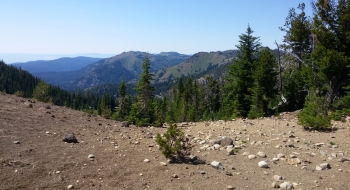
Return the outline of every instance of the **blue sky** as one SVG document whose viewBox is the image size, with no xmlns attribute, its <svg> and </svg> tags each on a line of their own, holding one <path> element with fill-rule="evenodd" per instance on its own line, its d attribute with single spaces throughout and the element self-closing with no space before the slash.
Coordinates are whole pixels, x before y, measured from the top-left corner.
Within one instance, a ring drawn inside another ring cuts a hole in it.
<svg viewBox="0 0 350 190">
<path fill-rule="evenodd" d="M 274 40 L 281 42 L 284 34 L 277 28 L 284 25 L 289 8 L 295 7 L 303 1 L 290 1 L 272 0 L 266 1 L 256 0 L 252 1 L 234 0 L 177 0 L 171 1 L 149 0 L 38 0 L 1 0 L 0 21 L 1 25 L 0 36 L 0 53 L 25 54 L 84 54 L 88 53 L 111 54 L 118 54 L 122 52 L 131 50 L 158 53 L 168 51 L 174 51 L 186 54 L 193 54 L 200 51 L 222 51 L 230 49 L 235 49 L 239 39 L 238 35 L 245 32 L 248 24 L 255 31 L 253 35 L 260 37 L 262 45 L 275 49 Z M 310 1 L 306 1 L 306 12 L 311 15 Z"/>
</svg>

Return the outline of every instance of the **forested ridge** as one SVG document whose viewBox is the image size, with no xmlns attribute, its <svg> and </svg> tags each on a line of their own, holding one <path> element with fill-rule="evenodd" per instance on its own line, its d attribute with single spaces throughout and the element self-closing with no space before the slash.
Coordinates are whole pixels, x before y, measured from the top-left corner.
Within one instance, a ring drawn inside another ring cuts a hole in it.
<svg viewBox="0 0 350 190">
<path fill-rule="evenodd" d="M 322 129 L 330 127 L 330 119 L 340 119 L 344 115 L 350 115 L 350 96 L 347 92 L 349 88 L 350 46 L 350 1 L 346 0 L 318 0 L 312 2 L 313 13 L 312 17 L 307 17 L 304 3 L 299 4 L 296 8 L 290 8 L 285 21 L 279 29 L 285 33 L 282 45 L 276 43 L 276 50 L 273 51 L 263 46 L 260 42 L 260 37 L 256 37 L 252 28 L 248 25 L 246 31 L 239 36 L 239 42 L 237 46 L 237 55 L 227 67 L 225 74 L 218 77 L 212 74 L 206 75 L 198 79 L 191 76 L 181 77 L 176 83 L 166 82 L 172 86 L 167 93 L 160 96 L 155 96 L 156 89 L 151 83 L 154 79 L 154 74 L 150 72 L 150 60 L 147 55 L 142 62 L 142 71 L 135 85 L 129 86 L 124 80 L 119 84 L 114 84 L 115 90 L 112 94 L 104 94 L 101 98 L 91 93 L 69 93 L 56 86 L 50 86 L 22 71 L 1 63 L 1 90 L 11 93 L 22 92 L 23 96 L 36 98 L 40 100 L 36 89 L 47 89 L 48 96 L 43 100 L 59 105 L 63 105 L 93 113 L 94 111 L 104 117 L 119 120 L 126 120 L 140 126 L 147 125 L 161 126 L 165 122 L 178 122 L 222 119 L 227 120 L 240 117 L 252 119 L 279 114 L 280 112 L 302 110 L 298 115 L 299 123 L 304 126 Z M 19 83 L 26 78 L 27 85 Z M 158 84 L 160 88 L 169 89 L 163 86 Z"/>
</svg>

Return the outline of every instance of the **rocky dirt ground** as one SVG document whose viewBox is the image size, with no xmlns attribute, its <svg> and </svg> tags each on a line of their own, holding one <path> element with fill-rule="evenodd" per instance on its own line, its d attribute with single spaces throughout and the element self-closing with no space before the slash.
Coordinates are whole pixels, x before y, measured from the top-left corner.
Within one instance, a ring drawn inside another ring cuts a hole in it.
<svg viewBox="0 0 350 190">
<path fill-rule="evenodd" d="M 194 146 L 192 153 L 206 163 L 192 164 L 169 164 L 157 147 L 153 137 L 158 133 L 164 133 L 167 128 L 141 127 L 122 127 L 120 122 L 104 119 L 100 117 L 62 107 L 55 106 L 9 95 L 0 95 L 0 189 L 255 189 L 271 189 L 275 187 L 301 189 L 326 189 L 343 190 L 350 189 L 350 167 L 349 142 L 350 136 L 349 121 L 344 122 L 333 122 L 334 131 L 330 132 L 304 131 L 302 127 L 298 125 L 295 113 L 283 113 L 279 118 L 266 118 L 255 120 L 218 121 L 205 123 L 183 123 L 183 130 Z M 225 136 L 233 139 L 234 149 L 211 144 L 212 142 Z M 62 142 L 63 137 L 69 133 L 74 133 L 79 142 L 75 144 Z M 223 166 L 216 169 L 210 164 L 219 163 Z"/>
</svg>

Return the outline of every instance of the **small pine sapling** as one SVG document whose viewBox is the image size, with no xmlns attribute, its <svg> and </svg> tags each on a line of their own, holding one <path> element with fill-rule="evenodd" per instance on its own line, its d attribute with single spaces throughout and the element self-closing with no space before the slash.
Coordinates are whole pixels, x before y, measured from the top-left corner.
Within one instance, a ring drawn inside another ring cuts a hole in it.
<svg viewBox="0 0 350 190">
<path fill-rule="evenodd" d="M 189 142 L 189 141 L 184 135 L 183 131 L 178 127 L 174 124 L 171 124 L 168 128 L 166 133 L 162 136 L 162 135 L 158 133 L 156 137 L 156 142 L 159 146 L 159 148 L 162 152 L 162 153 L 165 157 L 170 159 L 174 161 L 177 160 L 184 160 L 189 153 L 189 151 L 192 147 Z"/>
</svg>

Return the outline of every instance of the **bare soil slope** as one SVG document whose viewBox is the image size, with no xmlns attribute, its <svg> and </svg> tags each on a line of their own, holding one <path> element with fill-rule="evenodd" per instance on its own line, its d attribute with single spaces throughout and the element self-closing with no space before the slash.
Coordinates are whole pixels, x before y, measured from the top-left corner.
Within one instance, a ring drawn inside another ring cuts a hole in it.
<svg viewBox="0 0 350 190">
<path fill-rule="evenodd" d="M 157 148 L 153 137 L 158 133 L 164 133 L 167 128 L 142 127 L 121 127 L 121 123 L 66 108 L 38 102 L 32 102 L 27 99 L 16 97 L 12 95 L 0 95 L 0 189 L 67 189 L 68 187 L 76 189 L 226 189 L 231 186 L 235 189 L 272 189 L 275 174 L 283 178 L 275 184 L 280 184 L 284 181 L 292 182 L 295 189 L 350 189 L 350 168 L 349 143 L 350 134 L 349 123 L 333 122 L 333 126 L 338 130 L 331 132 L 306 132 L 298 124 L 294 113 L 283 113 L 280 118 L 267 118 L 256 120 L 219 121 L 207 123 L 185 123 L 183 129 L 186 136 L 190 138 L 194 146 L 192 153 L 207 164 L 168 164 L 164 166 L 159 163 L 167 161 Z M 225 147 L 220 147 L 215 151 L 211 142 L 224 136 L 232 138 L 237 149 L 235 155 L 229 155 Z M 63 137 L 69 133 L 74 133 L 80 143 L 72 144 L 62 142 Z M 213 161 L 219 161 L 225 169 L 216 169 L 209 164 Z M 315 168 L 323 163 L 328 163 L 330 167 L 324 170 L 319 171 Z M 259 168 L 258 162 L 267 161 L 269 168 Z M 261 151 L 268 156 L 263 158 L 256 154 Z M 279 154 L 284 154 L 287 158 L 274 159 Z M 248 159 L 247 153 L 256 155 L 256 158 Z M 90 153 L 96 157 L 92 160 L 88 158 Z M 150 162 L 143 162 L 146 158 Z"/>
</svg>

